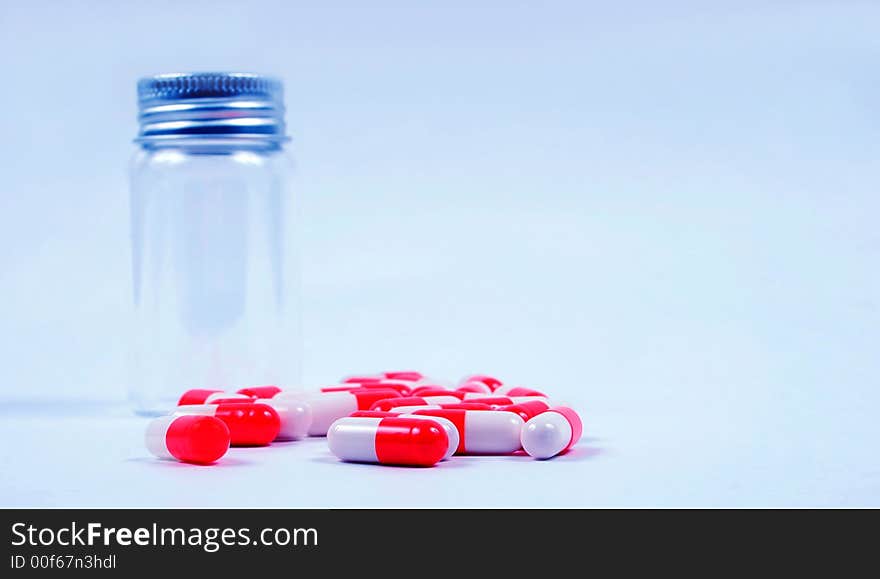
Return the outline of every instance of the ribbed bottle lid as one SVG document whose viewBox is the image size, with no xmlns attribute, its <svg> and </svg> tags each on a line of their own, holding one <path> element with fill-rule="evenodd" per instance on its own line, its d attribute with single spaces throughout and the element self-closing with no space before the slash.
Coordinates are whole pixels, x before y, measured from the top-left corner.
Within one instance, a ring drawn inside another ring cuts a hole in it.
<svg viewBox="0 0 880 579">
<path fill-rule="evenodd" d="M 138 82 L 139 116 L 140 129 L 137 142 L 156 143 L 169 140 L 218 138 L 254 139 L 278 143 L 286 140 L 282 83 L 275 78 L 249 73 L 204 72 L 165 74 L 143 78 Z"/>
</svg>

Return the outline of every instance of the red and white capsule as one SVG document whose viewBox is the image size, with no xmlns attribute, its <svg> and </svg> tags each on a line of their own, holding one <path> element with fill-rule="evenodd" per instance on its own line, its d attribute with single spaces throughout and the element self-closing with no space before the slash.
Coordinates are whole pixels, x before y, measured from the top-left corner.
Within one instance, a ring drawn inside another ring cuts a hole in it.
<svg viewBox="0 0 880 579">
<path fill-rule="evenodd" d="M 351 417 L 371 417 L 375 418 L 394 417 L 407 417 L 424 420 L 431 420 L 442 426 L 446 433 L 449 441 L 447 451 L 444 456 L 443 460 L 450 458 L 459 446 L 459 437 L 458 430 L 452 422 L 445 418 L 440 417 L 419 415 L 408 413 L 399 413 L 392 411 L 387 412 L 366 410 L 368 411 L 358 411 L 351 414 Z"/>
<path fill-rule="evenodd" d="M 312 422 L 307 433 L 311 436 L 325 436 L 329 428 L 333 422 L 358 410 L 369 410 L 374 403 L 380 400 L 399 398 L 400 393 L 392 389 L 373 388 L 356 390 L 313 394 L 301 400 L 310 406 L 312 410 Z"/>
<path fill-rule="evenodd" d="M 378 400 L 369 409 L 373 410 L 386 411 L 390 410 L 398 406 L 411 406 L 428 405 L 451 404 L 462 402 L 458 397 L 443 395 L 441 396 L 409 397 L 403 397 Z"/>
<path fill-rule="evenodd" d="M 416 415 L 434 416 L 448 419 L 455 425 L 459 432 L 459 444 L 455 454 L 510 454 L 521 449 L 520 432 L 524 423 L 523 419 L 516 413 L 479 410 L 445 409 L 425 409 L 413 411 Z"/>
<path fill-rule="evenodd" d="M 425 420 L 409 417 L 347 417 L 336 420 L 327 431 L 328 443 L 331 452 L 340 459 L 347 461 L 409 466 L 432 466 L 441 460 L 446 455 L 449 445 L 447 434 L 441 425 L 432 420 Z"/>
<path fill-rule="evenodd" d="M 216 417 L 226 424 L 230 433 L 231 446 L 264 446 L 275 440 L 279 433 L 281 425 L 280 417 L 275 409 L 268 405 L 251 402 L 191 405 L 183 405 L 174 409 L 173 415 L 200 415 Z"/>
<path fill-rule="evenodd" d="M 211 464 L 225 455 L 230 445 L 230 432 L 225 423 L 218 419 L 210 416 L 181 416 L 172 415 L 156 418 L 148 424 L 145 435 L 146 447 L 152 454 L 160 458 L 177 460 L 197 464 Z"/>
<path fill-rule="evenodd" d="M 254 397 L 237 393 L 229 393 L 221 390 L 209 389 L 192 389 L 183 393 L 178 402 L 178 406 L 184 405 L 209 404 L 220 399 L 239 399 L 246 400 Z"/>
<path fill-rule="evenodd" d="M 567 407 L 558 406 L 537 415 L 524 424 L 521 435 L 521 443 L 524 450 L 531 456 L 538 459 L 547 459 L 568 451 L 581 437 L 583 428 L 581 419 L 575 411 Z"/>
<path fill-rule="evenodd" d="M 296 398 L 277 397 L 263 399 L 259 398 L 243 400 L 237 399 L 218 399 L 211 401 L 212 405 L 235 403 L 241 403 L 264 404 L 274 409 L 278 415 L 280 424 L 279 431 L 275 439 L 279 441 L 287 441 L 298 440 L 306 437 L 312 420 L 311 407 L 306 403 Z"/>
</svg>

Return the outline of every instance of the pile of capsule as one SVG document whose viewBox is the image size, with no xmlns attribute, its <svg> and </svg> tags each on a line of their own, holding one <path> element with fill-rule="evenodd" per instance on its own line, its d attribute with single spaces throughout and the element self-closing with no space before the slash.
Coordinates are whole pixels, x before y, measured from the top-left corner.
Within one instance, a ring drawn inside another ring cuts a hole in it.
<svg viewBox="0 0 880 579">
<path fill-rule="evenodd" d="M 211 464 L 222 458 L 230 446 L 264 446 L 276 441 L 298 440 L 310 436 L 327 438 L 330 451 L 343 461 L 405 466 L 432 466 L 455 455 L 506 455 L 523 451 L 536 459 L 548 459 L 568 451 L 582 436 L 582 421 L 576 412 L 567 406 L 553 406 L 545 394 L 530 388 L 506 385 L 487 374 L 464 377 L 456 388 L 442 386 L 418 372 L 406 371 L 346 377 L 338 384 L 313 391 L 283 390 L 275 386 L 248 387 L 231 394 L 220 390 L 193 389 L 183 393 L 174 411 L 149 423 L 145 437 L 148 450 L 157 457 L 198 464 Z"/>
</svg>

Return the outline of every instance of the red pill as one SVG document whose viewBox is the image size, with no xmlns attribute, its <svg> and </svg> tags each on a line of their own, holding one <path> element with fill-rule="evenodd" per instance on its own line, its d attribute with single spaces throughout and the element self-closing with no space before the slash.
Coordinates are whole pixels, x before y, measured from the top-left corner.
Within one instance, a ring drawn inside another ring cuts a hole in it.
<svg viewBox="0 0 880 579">
<path fill-rule="evenodd" d="M 227 451 L 230 445 L 230 431 L 224 422 L 211 416 L 172 415 L 157 418 L 149 423 L 146 431 L 145 442 L 148 450 L 158 458 L 173 459 L 196 464 L 210 464 L 221 458 Z"/>
<path fill-rule="evenodd" d="M 263 398 L 265 399 L 274 397 L 277 394 L 281 392 L 281 388 L 273 385 L 266 385 L 268 386 L 263 386 L 244 388 L 237 391 L 237 393 L 256 398 Z"/>
<path fill-rule="evenodd" d="M 449 439 L 443 427 L 437 422 L 417 418 L 397 417 L 345 417 L 333 422 L 327 433 L 329 447 L 332 453 L 341 459 L 347 461 L 409 466 L 432 466 L 444 458 L 449 446 Z"/>
<path fill-rule="evenodd" d="M 263 446 L 269 444 L 278 436 L 281 426 L 280 418 L 276 410 L 266 404 L 249 402 L 251 403 L 226 403 L 215 405 L 210 404 L 202 405 L 187 405 L 176 407 L 174 415 L 202 415 L 213 416 L 224 422 L 229 429 L 231 446 Z"/>
</svg>

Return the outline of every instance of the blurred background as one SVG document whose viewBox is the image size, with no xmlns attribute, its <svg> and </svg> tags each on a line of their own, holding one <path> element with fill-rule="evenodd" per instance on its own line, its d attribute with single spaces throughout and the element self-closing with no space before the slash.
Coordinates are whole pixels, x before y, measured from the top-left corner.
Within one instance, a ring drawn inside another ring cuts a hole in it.
<svg viewBox="0 0 880 579">
<path fill-rule="evenodd" d="M 691 436 L 743 440 L 743 456 L 771 444 L 768 464 L 777 456 L 846 461 L 876 443 L 875 410 L 880 400 L 880 228 L 880 85 L 878 77 L 880 5 L 869 2 L 573 2 L 285 2 L 281 1 L 3 2 L 0 17 L 2 192 L 0 196 L 0 400 L 119 401 L 125 397 L 125 325 L 131 300 L 127 166 L 136 129 L 135 81 L 145 74 L 194 70 L 245 70 L 277 75 L 286 82 L 289 127 L 304 215 L 305 384 L 332 381 L 344 374 L 407 367 L 450 378 L 477 371 L 560 393 L 598 411 L 650 413 L 691 430 Z"/>
</svg>

